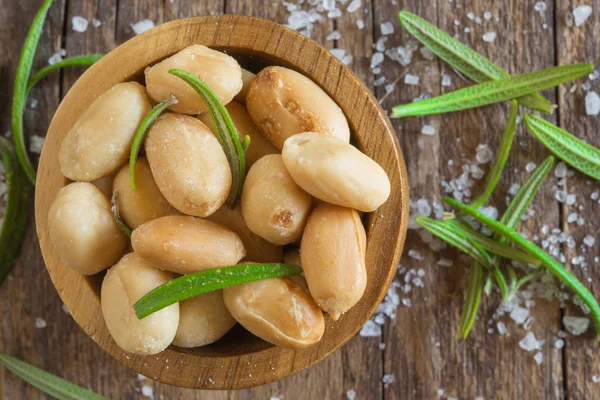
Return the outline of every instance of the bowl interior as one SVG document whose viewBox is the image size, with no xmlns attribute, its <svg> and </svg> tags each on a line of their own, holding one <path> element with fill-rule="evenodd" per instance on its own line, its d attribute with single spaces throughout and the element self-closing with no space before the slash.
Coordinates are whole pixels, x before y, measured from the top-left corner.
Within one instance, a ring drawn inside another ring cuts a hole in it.
<svg viewBox="0 0 600 400">
<path fill-rule="evenodd" d="M 408 210 L 408 194 L 405 167 L 395 134 L 379 105 L 357 78 L 326 50 L 298 33 L 271 22 L 250 17 L 232 16 L 212 16 L 180 20 L 162 25 L 136 37 L 115 49 L 87 71 L 70 90 L 57 111 L 50 126 L 40 161 L 36 191 L 36 225 L 44 260 L 59 294 L 77 323 L 104 349 L 120 361 L 140 373 L 165 383 L 195 388 L 226 389 L 248 387 L 275 380 L 296 372 L 323 359 L 353 336 L 367 320 L 383 297 L 394 274 L 405 236 Z M 136 80 L 143 83 L 143 69 L 153 64 L 192 44 L 203 44 L 231 55 L 245 68 L 255 73 L 270 64 L 291 68 L 309 77 L 329 94 L 344 111 L 351 128 L 353 144 L 378 162 L 386 171 L 392 183 L 392 193 L 389 200 L 377 211 L 366 215 L 368 285 L 362 300 L 336 322 L 326 318 L 326 333 L 317 345 L 301 350 L 280 349 L 253 336 L 238 325 L 219 341 L 211 345 L 193 349 L 184 349 L 172 346 L 159 355 L 143 357 L 124 353 L 114 342 L 107 331 L 100 309 L 100 287 L 104 274 L 84 278 L 63 265 L 48 238 L 47 217 L 50 206 L 58 191 L 70 182 L 60 174 L 57 155 L 64 137 L 77 118 L 98 95 L 118 82 Z"/>
</svg>

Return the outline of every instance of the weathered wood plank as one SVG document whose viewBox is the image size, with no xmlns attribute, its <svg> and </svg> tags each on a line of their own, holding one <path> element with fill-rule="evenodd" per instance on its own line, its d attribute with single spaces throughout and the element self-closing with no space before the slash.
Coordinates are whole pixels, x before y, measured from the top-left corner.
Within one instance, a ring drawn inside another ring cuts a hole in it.
<svg viewBox="0 0 600 400">
<path fill-rule="evenodd" d="M 598 240 L 598 202 L 590 199 L 591 193 L 600 191 L 600 185 L 595 181 L 576 171 L 573 176 L 567 178 L 564 190 L 577 195 L 576 203 L 570 207 L 565 204 L 562 208 L 562 226 L 564 231 L 575 239 L 577 246 L 572 249 L 565 246 L 564 252 L 569 260 L 581 255 L 587 266 L 584 270 L 582 264 L 571 262 L 570 269 L 598 298 L 600 293 L 600 274 L 597 269 L 598 263 L 593 260 L 598 254 L 598 242 L 591 249 L 582 243 L 584 237 L 589 234 Z M 600 17 L 598 13 L 600 4 L 596 1 L 588 2 L 561 0 L 556 5 L 557 41 L 557 64 L 566 64 L 584 62 L 591 62 L 597 65 L 600 58 L 600 51 L 597 40 L 600 36 Z M 593 377 L 600 377 L 600 366 L 597 360 L 600 345 L 595 338 L 593 322 L 587 333 L 578 337 L 569 335 L 565 340 L 566 394 L 573 399 L 590 399 L 598 396 L 600 392 L 600 383 L 594 382 Z M 600 118 L 586 115 L 585 98 L 588 92 L 600 92 L 600 81 L 596 80 L 582 79 L 577 82 L 562 86 L 558 96 L 560 126 L 582 139 L 595 146 L 600 146 L 600 138 L 598 134 L 600 127 Z M 591 15 L 582 26 L 575 26 L 572 13 L 576 7 L 584 4 L 591 5 L 594 9 Z M 563 315 L 585 316 L 578 306 L 568 306 Z M 584 221 L 584 225 L 566 222 L 570 213 L 577 213 Z M 585 82 L 591 85 L 591 89 L 586 90 L 581 86 Z"/>
<path fill-rule="evenodd" d="M 499 295 L 485 299 L 470 337 L 461 343 L 457 341 L 456 334 L 465 288 L 468 263 L 449 250 L 442 252 L 443 256 L 455 260 L 452 268 L 435 266 L 440 255 L 434 255 L 413 231 L 407 242 L 402 264 L 407 269 L 425 269 L 425 289 L 413 288 L 412 293 L 400 295 L 412 300 L 412 308 L 399 307 L 397 321 L 385 327 L 385 372 L 395 374 L 397 382 L 385 389 L 386 398 L 402 398 L 407 394 L 417 398 L 433 398 L 440 393 L 461 398 L 559 398 L 562 392 L 561 352 L 548 345 L 544 347 L 544 364 L 540 367 L 533 361 L 533 354 L 520 349 L 516 343 L 527 333 L 522 329 L 511 329 L 512 324 L 505 321 L 512 335 L 499 337 L 496 328 L 490 336 L 488 321 L 499 304 Z M 436 8 L 434 2 L 408 2 L 403 8 L 416 13 L 458 37 L 512 72 L 523 72 L 552 65 L 554 58 L 551 26 L 544 31 L 542 22 L 551 22 L 551 14 L 541 17 L 533 11 L 533 3 L 516 1 L 484 1 L 476 2 L 439 0 Z M 441 181 L 459 177 L 462 165 L 475 161 L 476 148 L 481 143 L 495 150 L 506 118 L 506 104 L 447 115 L 394 121 L 407 161 L 413 201 L 422 197 L 439 202 L 445 194 L 441 187 Z M 410 86 L 399 83 L 395 91 L 383 104 L 388 110 L 397 103 L 408 102 L 423 93 L 438 94 L 466 85 L 448 66 L 438 60 L 428 61 L 415 52 L 407 73 L 420 76 L 420 86 Z M 524 166 L 529 160 L 539 164 L 545 155 L 542 147 L 520 129 L 515 147 L 493 203 L 503 211 L 505 194 L 511 182 L 522 182 L 526 176 Z M 553 332 L 557 329 L 558 309 L 556 304 L 538 304 L 532 314 L 536 321 L 533 328 L 537 338 L 553 344 Z M 391 20 L 397 32 L 388 40 L 387 47 L 407 45 L 410 36 L 396 23 L 397 6 L 376 8 L 375 25 L 377 35 L 379 24 Z M 550 185 L 545 185 L 536 201 L 534 209 L 548 221 L 558 222 L 558 211 Z M 386 59 L 384 71 L 394 71 L 391 79 L 405 72 L 405 68 Z M 542 225 L 531 220 L 521 228 L 525 232 L 537 232 Z M 424 124 L 432 125 L 437 131 L 435 136 L 425 136 L 420 133 Z M 491 31 L 497 32 L 497 39 L 492 43 L 483 42 L 482 35 Z M 419 252 L 425 257 L 421 262 L 405 255 L 410 248 Z M 452 83 L 450 87 L 440 86 L 443 74 L 451 75 Z M 469 11 L 483 20 L 479 24 L 468 17 Z M 480 188 L 483 180 L 472 188 L 475 194 Z M 386 93 L 381 87 L 377 92 L 380 98 Z M 485 11 L 491 12 L 491 20 L 484 17 Z M 465 33 L 467 26 L 472 32 Z"/>
</svg>

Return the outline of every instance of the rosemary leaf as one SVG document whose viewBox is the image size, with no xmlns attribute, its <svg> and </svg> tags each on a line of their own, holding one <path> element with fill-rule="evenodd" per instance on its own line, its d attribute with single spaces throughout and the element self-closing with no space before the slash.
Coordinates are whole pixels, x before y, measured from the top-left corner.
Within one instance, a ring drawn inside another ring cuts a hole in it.
<svg viewBox="0 0 600 400">
<path fill-rule="evenodd" d="M 27 86 L 31 71 L 33 59 L 48 10 L 52 4 L 54 0 L 44 0 L 33 21 L 24 43 L 17 68 L 14 86 L 12 109 L 12 131 L 17 157 L 28 179 L 34 184 L 36 180 L 36 173 L 28 156 L 23 133 L 23 116 L 27 95 Z"/>
<path fill-rule="evenodd" d="M 480 304 L 483 287 L 483 266 L 475 260 L 472 260 L 469 276 L 467 291 L 461 314 L 459 325 L 458 339 L 466 339 L 476 318 Z"/>
<path fill-rule="evenodd" d="M 162 112 L 170 106 L 178 103 L 178 99 L 171 94 L 169 99 L 163 101 L 153 107 L 143 119 L 134 136 L 131 148 L 129 165 L 130 185 L 132 190 L 136 191 L 135 180 L 135 167 L 139 152 L 143 143 L 145 137 L 150 127 Z"/>
<path fill-rule="evenodd" d="M 496 158 L 493 165 L 488 174 L 488 175 L 483 192 L 472 201 L 470 205 L 475 208 L 479 208 L 489 199 L 499 180 L 502 172 L 507 161 L 513 141 L 518 113 L 518 104 L 514 99 L 511 104 L 507 123 L 503 132 L 500 143 L 499 148 L 496 153 Z"/>
<path fill-rule="evenodd" d="M 393 108 L 392 118 L 396 118 L 444 113 L 462 110 L 491 104 L 513 99 L 535 91 L 549 88 L 591 73 L 594 68 L 592 64 L 583 63 L 570 65 L 551 67 L 546 69 L 492 81 L 485 82 L 429 99 L 397 106 Z"/>
<path fill-rule="evenodd" d="M 0 351 L 0 365 L 43 392 L 59 400 L 107 400 L 106 398 L 91 391 L 81 387 L 25 362 Z"/>
<path fill-rule="evenodd" d="M 504 236 L 518 244 L 523 250 L 540 259 L 543 265 L 548 269 L 560 280 L 572 289 L 590 309 L 595 323 L 598 337 L 600 340 L 600 306 L 590 291 L 574 276 L 552 257 L 546 253 L 540 248 L 526 239 L 514 230 L 501 223 L 490 218 L 476 210 L 451 198 L 444 198 L 445 202 L 454 207 L 474 217 L 500 235 Z"/>
<path fill-rule="evenodd" d="M 114 218 L 117 225 L 122 232 L 129 238 L 131 238 L 132 231 L 128 226 L 122 219 L 120 215 L 118 203 L 118 197 L 119 195 L 117 190 L 115 190 L 111 199 L 111 206 Z"/>
<path fill-rule="evenodd" d="M 234 208 L 240 196 L 245 178 L 245 150 L 240 140 L 238 132 L 231 119 L 226 109 L 211 89 L 201 80 L 196 76 L 182 70 L 177 69 L 173 69 L 168 72 L 180 78 L 190 85 L 198 94 L 206 104 L 217 133 L 217 138 L 222 146 L 229 163 L 232 176 L 232 186 L 227 201 L 229 207 Z M 250 141 L 245 141 L 247 146 Z"/>
<path fill-rule="evenodd" d="M 571 166 L 596 180 L 600 180 L 600 149 L 594 147 L 577 138 L 567 131 L 562 129 L 539 117 L 527 113 L 524 118 L 527 127 L 551 152 Z"/>
<path fill-rule="evenodd" d="M 26 91 L 27 95 L 36 83 L 47 75 L 51 72 L 65 67 L 78 66 L 91 66 L 101 58 L 105 55 L 102 54 L 89 54 L 83 55 L 70 57 L 62 60 L 51 65 L 46 66 L 37 72 L 29 79 Z"/>
<path fill-rule="evenodd" d="M 477 83 L 506 78 L 510 76 L 506 71 L 469 47 L 457 40 L 420 17 L 407 11 L 400 11 L 399 19 L 403 26 L 416 38 L 425 45 L 435 54 L 454 68 Z M 557 107 L 537 93 L 533 93 L 519 98 L 518 102 L 525 106 L 543 112 L 550 113 Z"/>
<path fill-rule="evenodd" d="M 133 307 L 138 318 L 141 319 L 172 304 L 201 294 L 231 286 L 263 279 L 281 277 L 298 274 L 302 272 L 301 268 L 295 265 L 280 263 L 268 263 L 264 264 L 243 264 L 204 270 L 179 277 L 164 284 L 151 291 L 135 303 Z"/>
</svg>

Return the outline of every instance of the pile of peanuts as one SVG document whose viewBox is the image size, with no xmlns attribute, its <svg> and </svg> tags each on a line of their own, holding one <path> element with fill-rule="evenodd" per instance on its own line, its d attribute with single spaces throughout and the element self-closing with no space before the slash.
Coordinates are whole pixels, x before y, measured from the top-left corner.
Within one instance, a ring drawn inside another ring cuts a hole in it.
<svg viewBox="0 0 600 400">
<path fill-rule="evenodd" d="M 143 355 L 156 354 L 169 346 L 196 347 L 216 342 L 238 322 L 254 335 L 283 348 L 303 348 L 319 342 L 324 332 L 324 311 L 335 321 L 361 299 L 367 280 L 365 261 L 366 235 L 358 212 L 372 212 L 386 201 L 390 193 L 390 183 L 384 169 L 349 143 L 350 130 L 343 112 L 322 89 L 306 77 L 290 69 L 274 66 L 265 68 L 256 75 L 241 68 L 232 56 L 195 44 L 145 70 L 145 86 L 135 82 L 119 83 L 99 96 L 79 118 L 64 139 L 59 156 L 60 170 L 71 182 L 59 191 L 48 215 L 50 237 L 64 264 L 84 275 L 96 274 L 110 267 L 101 286 L 101 306 L 108 330 L 118 345 L 127 352 Z M 150 291 L 176 277 L 201 270 L 244 263 L 283 262 L 303 266 L 303 275 L 260 280 L 208 293 L 169 306 L 140 320 L 131 306 Z M 250 135 L 251 141 L 246 157 L 248 171 L 238 207 L 231 209 L 224 205 L 232 185 L 230 167 L 204 102 L 187 83 L 167 71 L 178 68 L 197 76 L 211 88 L 228 111 L 242 139 Z M 135 132 L 153 104 L 167 99 L 172 94 L 179 100 L 149 128 L 144 144 L 145 157 L 139 157 L 136 164 L 136 191 L 130 187 L 128 158 Z M 133 231 L 130 241 L 115 222 L 109 199 L 113 191 L 118 191 L 120 216 Z"/>
</svg>

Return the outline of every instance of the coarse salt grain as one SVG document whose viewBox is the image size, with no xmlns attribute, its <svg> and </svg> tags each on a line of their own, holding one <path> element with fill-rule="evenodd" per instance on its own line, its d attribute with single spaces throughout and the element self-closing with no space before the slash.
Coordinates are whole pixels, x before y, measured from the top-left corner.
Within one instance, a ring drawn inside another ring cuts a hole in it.
<svg viewBox="0 0 600 400">
<path fill-rule="evenodd" d="M 575 26 L 579 27 L 580 26 L 584 24 L 587 19 L 588 19 L 592 12 L 592 8 L 588 5 L 581 5 L 574 9 L 572 13 L 574 17 Z"/>
<path fill-rule="evenodd" d="M 585 245 L 589 247 L 593 247 L 595 243 L 596 240 L 594 236 L 590 235 L 588 235 L 584 237 L 583 241 Z"/>
<path fill-rule="evenodd" d="M 430 136 L 435 135 L 436 131 L 434 127 L 430 125 L 424 125 L 422 128 L 421 133 L 424 135 L 428 135 Z"/>
<path fill-rule="evenodd" d="M 409 74 L 407 74 L 404 79 L 404 83 L 410 85 L 419 85 L 420 79 L 420 77 L 415 75 Z"/>
<path fill-rule="evenodd" d="M 47 322 L 43 319 L 38 317 L 35 320 L 35 327 L 39 329 L 45 328 L 47 326 Z"/>
<path fill-rule="evenodd" d="M 153 389 L 152 387 L 147 385 L 143 385 L 141 391 L 144 396 L 150 398 L 150 399 L 154 399 L 154 394 Z"/>
<path fill-rule="evenodd" d="M 334 8 L 327 13 L 327 17 L 331 19 L 334 19 L 340 17 L 342 14 L 341 10 L 337 8 Z"/>
<path fill-rule="evenodd" d="M 347 11 L 351 13 L 356 11 L 360 8 L 362 4 L 362 0 L 353 0 L 348 4 L 347 9 Z M 364 23 L 363 26 L 364 28 Z M 358 28 L 361 29 L 363 28 Z"/>
<path fill-rule="evenodd" d="M 153 21 L 148 19 L 145 19 L 130 25 L 133 31 L 136 35 L 144 32 L 148 30 L 153 28 L 155 25 Z"/>
<path fill-rule="evenodd" d="M 95 18 L 92 19 L 92 24 L 94 28 L 97 28 L 101 26 L 102 24 L 103 23 L 99 20 Z"/>
<path fill-rule="evenodd" d="M 585 98 L 585 102 L 586 114 L 592 116 L 596 116 L 600 114 L 600 97 L 595 91 L 591 91 L 586 94 Z"/>
<path fill-rule="evenodd" d="M 595 383 L 600 383 L 600 376 L 598 376 L 594 375 L 593 377 L 592 375 L 592 382 Z"/>
<path fill-rule="evenodd" d="M 389 22 L 381 23 L 380 26 L 381 34 L 384 35 L 389 35 L 393 33 L 394 33 L 394 27 L 392 23 L 392 22 L 387 21 Z"/>
<path fill-rule="evenodd" d="M 484 12 L 484 17 L 486 20 L 490 20 L 492 17 L 492 13 L 488 11 Z"/>
<path fill-rule="evenodd" d="M 536 350 L 539 350 L 541 347 L 541 343 L 536 338 L 534 333 L 530 332 L 519 342 L 519 346 L 523 349 L 529 352 Z"/>
<path fill-rule="evenodd" d="M 565 163 L 561 161 L 557 165 L 554 172 L 555 177 L 560 178 L 564 178 L 567 174 L 567 167 Z"/>
<path fill-rule="evenodd" d="M 385 374 L 382 378 L 382 382 L 386 388 L 392 383 L 394 382 L 394 375 L 392 374 Z"/>
<path fill-rule="evenodd" d="M 55 64 L 58 62 L 62 61 L 64 56 L 66 56 L 66 51 L 65 49 L 61 49 L 60 51 L 53 54 L 48 60 L 48 64 L 51 65 Z"/>
<path fill-rule="evenodd" d="M 365 25 L 363 20 L 357 20 L 356 23 L 358 29 L 360 30 L 364 29 Z"/>
<path fill-rule="evenodd" d="M 547 8 L 546 2 L 540 1 L 534 5 L 534 10 L 540 12 L 544 12 Z"/>
<path fill-rule="evenodd" d="M 40 154 L 46 137 L 42 137 L 37 135 L 32 135 L 30 138 L 30 151 L 37 154 Z"/>
<path fill-rule="evenodd" d="M 380 326 L 375 323 L 374 321 L 370 320 L 363 325 L 363 326 L 360 331 L 360 336 L 365 337 L 376 337 L 381 336 L 382 331 Z"/>
<path fill-rule="evenodd" d="M 485 164 L 489 162 L 493 159 L 493 153 L 491 149 L 490 149 L 488 145 L 479 145 L 477 149 L 477 152 L 475 157 L 476 161 L 480 164 Z"/>
<path fill-rule="evenodd" d="M 341 39 L 341 34 L 336 30 L 335 30 L 329 34 L 326 38 L 326 40 L 337 40 Z"/>
<path fill-rule="evenodd" d="M 534 358 L 535 362 L 539 365 L 541 365 L 543 361 L 543 353 L 539 352 L 535 354 Z"/>
<path fill-rule="evenodd" d="M 530 162 L 526 164 L 525 168 L 526 172 L 530 173 L 534 171 L 536 167 L 536 164 L 532 162 Z"/>
<path fill-rule="evenodd" d="M 436 265 L 444 267 L 450 267 L 453 265 L 453 261 L 449 259 L 441 258 L 441 259 L 437 261 Z"/>
<path fill-rule="evenodd" d="M 452 82 L 451 77 L 450 75 L 444 74 L 442 78 L 442 80 L 441 85 L 447 87 L 447 86 L 451 86 Z"/>
<path fill-rule="evenodd" d="M 346 396 L 348 400 L 355 400 L 356 396 L 356 392 L 353 390 L 349 390 L 346 392 Z"/>
<path fill-rule="evenodd" d="M 562 349 L 563 348 L 565 343 L 564 341 L 565 340 L 560 338 L 556 340 L 554 344 L 555 348 L 560 349 Z"/>
<path fill-rule="evenodd" d="M 370 68 L 372 69 L 376 67 L 383 62 L 384 58 L 384 54 L 381 52 L 376 52 L 372 55 L 371 59 Z"/>
<path fill-rule="evenodd" d="M 572 334 L 576 336 L 583 334 L 587 330 L 589 326 L 589 319 L 584 317 L 568 316 L 564 316 L 562 321 L 566 329 Z"/>
<path fill-rule="evenodd" d="M 328 11 L 332 10 L 336 8 L 336 0 L 322 0 L 323 8 Z"/>
<path fill-rule="evenodd" d="M 525 308 L 519 307 L 517 306 L 512 310 L 510 314 L 510 318 L 514 320 L 519 325 L 524 323 L 529 315 L 529 311 Z"/>
<path fill-rule="evenodd" d="M 486 42 L 491 42 L 495 41 L 495 40 L 497 36 L 496 32 L 488 32 L 483 35 L 483 40 Z"/>
<path fill-rule="evenodd" d="M 80 16 L 74 16 L 72 19 L 72 27 L 73 31 L 77 32 L 82 33 L 86 31 L 88 27 L 88 20 Z"/>
<path fill-rule="evenodd" d="M 418 260 L 423 260 L 424 257 L 417 251 L 413 249 L 410 249 L 408 252 L 408 256 L 411 258 Z"/>
</svg>

